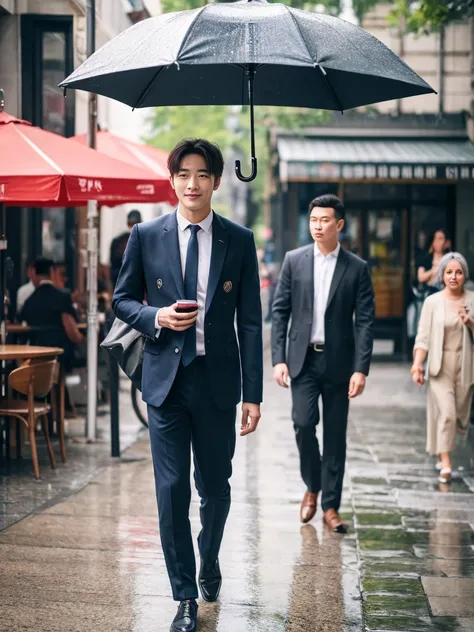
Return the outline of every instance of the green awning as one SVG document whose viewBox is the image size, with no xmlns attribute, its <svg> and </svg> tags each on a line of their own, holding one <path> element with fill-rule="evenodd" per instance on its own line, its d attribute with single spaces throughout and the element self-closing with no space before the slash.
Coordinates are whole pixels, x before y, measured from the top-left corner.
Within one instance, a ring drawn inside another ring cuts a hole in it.
<svg viewBox="0 0 474 632">
<path fill-rule="evenodd" d="M 279 136 L 276 143 L 280 166 L 280 179 L 284 182 L 307 180 L 437 180 L 474 180 L 474 143 L 463 139 L 450 140 L 442 139 L 397 139 L 321 138 L 286 136 Z"/>
</svg>

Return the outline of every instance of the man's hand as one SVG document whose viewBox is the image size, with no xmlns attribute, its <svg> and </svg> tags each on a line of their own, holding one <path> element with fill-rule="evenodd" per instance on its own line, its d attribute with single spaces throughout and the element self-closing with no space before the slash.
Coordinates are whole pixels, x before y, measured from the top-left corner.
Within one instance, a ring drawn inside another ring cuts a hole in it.
<svg viewBox="0 0 474 632">
<path fill-rule="evenodd" d="M 242 403 L 242 415 L 240 436 L 244 436 L 255 431 L 261 417 L 259 404 L 249 403 Z"/>
<path fill-rule="evenodd" d="M 284 363 L 279 363 L 274 366 L 274 378 L 279 385 L 284 388 L 289 388 L 289 373 L 288 366 Z"/>
<path fill-rule="evenodd" d="M 171 330 L 180 332 L 188 329 L 193 326 L 196 321 L 198 313 L 198 310 L 188 313 L 180 313 L 176 312 L 176 308 L 179 303 L 175 303 L 169 307 L 161 308 L 158 317 L 158 323 L 160 327 L 171 329 Z"/>
<path fill-rule="evenodd" d="M 362 394 L 365 388 L 366 381 L 366 377 L 363 373 L 355 372 L 351 377 L 349 385 L 349 391 L 348 395 L 350 399 L 354 398 Z"/>
</svg>

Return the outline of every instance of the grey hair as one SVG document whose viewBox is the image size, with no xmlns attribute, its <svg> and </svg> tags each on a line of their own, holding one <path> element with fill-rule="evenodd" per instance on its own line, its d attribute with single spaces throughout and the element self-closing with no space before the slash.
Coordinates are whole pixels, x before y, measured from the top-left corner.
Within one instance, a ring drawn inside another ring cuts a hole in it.
<svg viewBox="0 0 474 632">
<path fill-rule="evenodd" d="M 444 276 L 446 269 L 451 261 L 453 260 L 457 261 L 460 265 L 464 273 L 465 281 L 469 280 L 469 270 L 467 262 L 465 258 L 461 253 L 457 252 L 450 252 L 445 254 L 439 263 L 436 278 L 436 285 L 440 286 L 444 286 Z"/>
</svg>

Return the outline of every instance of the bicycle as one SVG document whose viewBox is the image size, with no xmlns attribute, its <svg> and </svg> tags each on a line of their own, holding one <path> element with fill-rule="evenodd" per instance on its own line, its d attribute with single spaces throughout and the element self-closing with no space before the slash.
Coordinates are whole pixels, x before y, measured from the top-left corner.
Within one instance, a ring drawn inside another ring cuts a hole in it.
<svg viewBox="0 0 474 632">
<path fill-rule="evenodd" d="M 133 410 L 144 427 L 148 428 L 148 421 L 147 408 L 145 403 L 142 399 L 141 393 L 132 383 L 131 388 L 131 398 Z"/>
</svg>

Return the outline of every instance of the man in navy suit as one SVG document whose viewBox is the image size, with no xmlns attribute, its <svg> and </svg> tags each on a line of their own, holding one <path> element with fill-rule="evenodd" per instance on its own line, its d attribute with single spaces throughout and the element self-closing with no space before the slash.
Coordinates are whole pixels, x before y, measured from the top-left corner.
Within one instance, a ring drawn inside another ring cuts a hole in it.
<svg viewBox="0 0 474 632">
<path fill-rule="evenodd" d="M 200 513 L 202 528 L 198 538 L 200 558 L 199 586 L 206 601 L 217 600 L 221 584 L 218 555 L 230 504 L 231 461 L 234 453 L 236 404 L 243 398 L 240 436 L 253 432 L 259 423 L 263 381 L 262 352 L 262 315 L 256 250 L 252 232 L 216 214 L 211 207 L 212 194 L 219 187 L 223 170 L 222 154 L 216 145 L 201 139 L 181 141 L 168 156 L 171 183 L 180 202 L 176 212 L 133 227 L 113 297 L 113 309 L 118 317 L 147 337 L 144 352 L 142 390 L 148 406 L 149 425 L 162 544 L 174 599 L 180 603 L 170 632 L 192 632 L 196 629 L 198 596 L 194 553 L 189 519 L 191 447 L 193 455 L 195 483 L 201 499 Z M 176 312 L 178 299 L 197 299 L 199 309 L 191 313 Z"/>
</svg>

